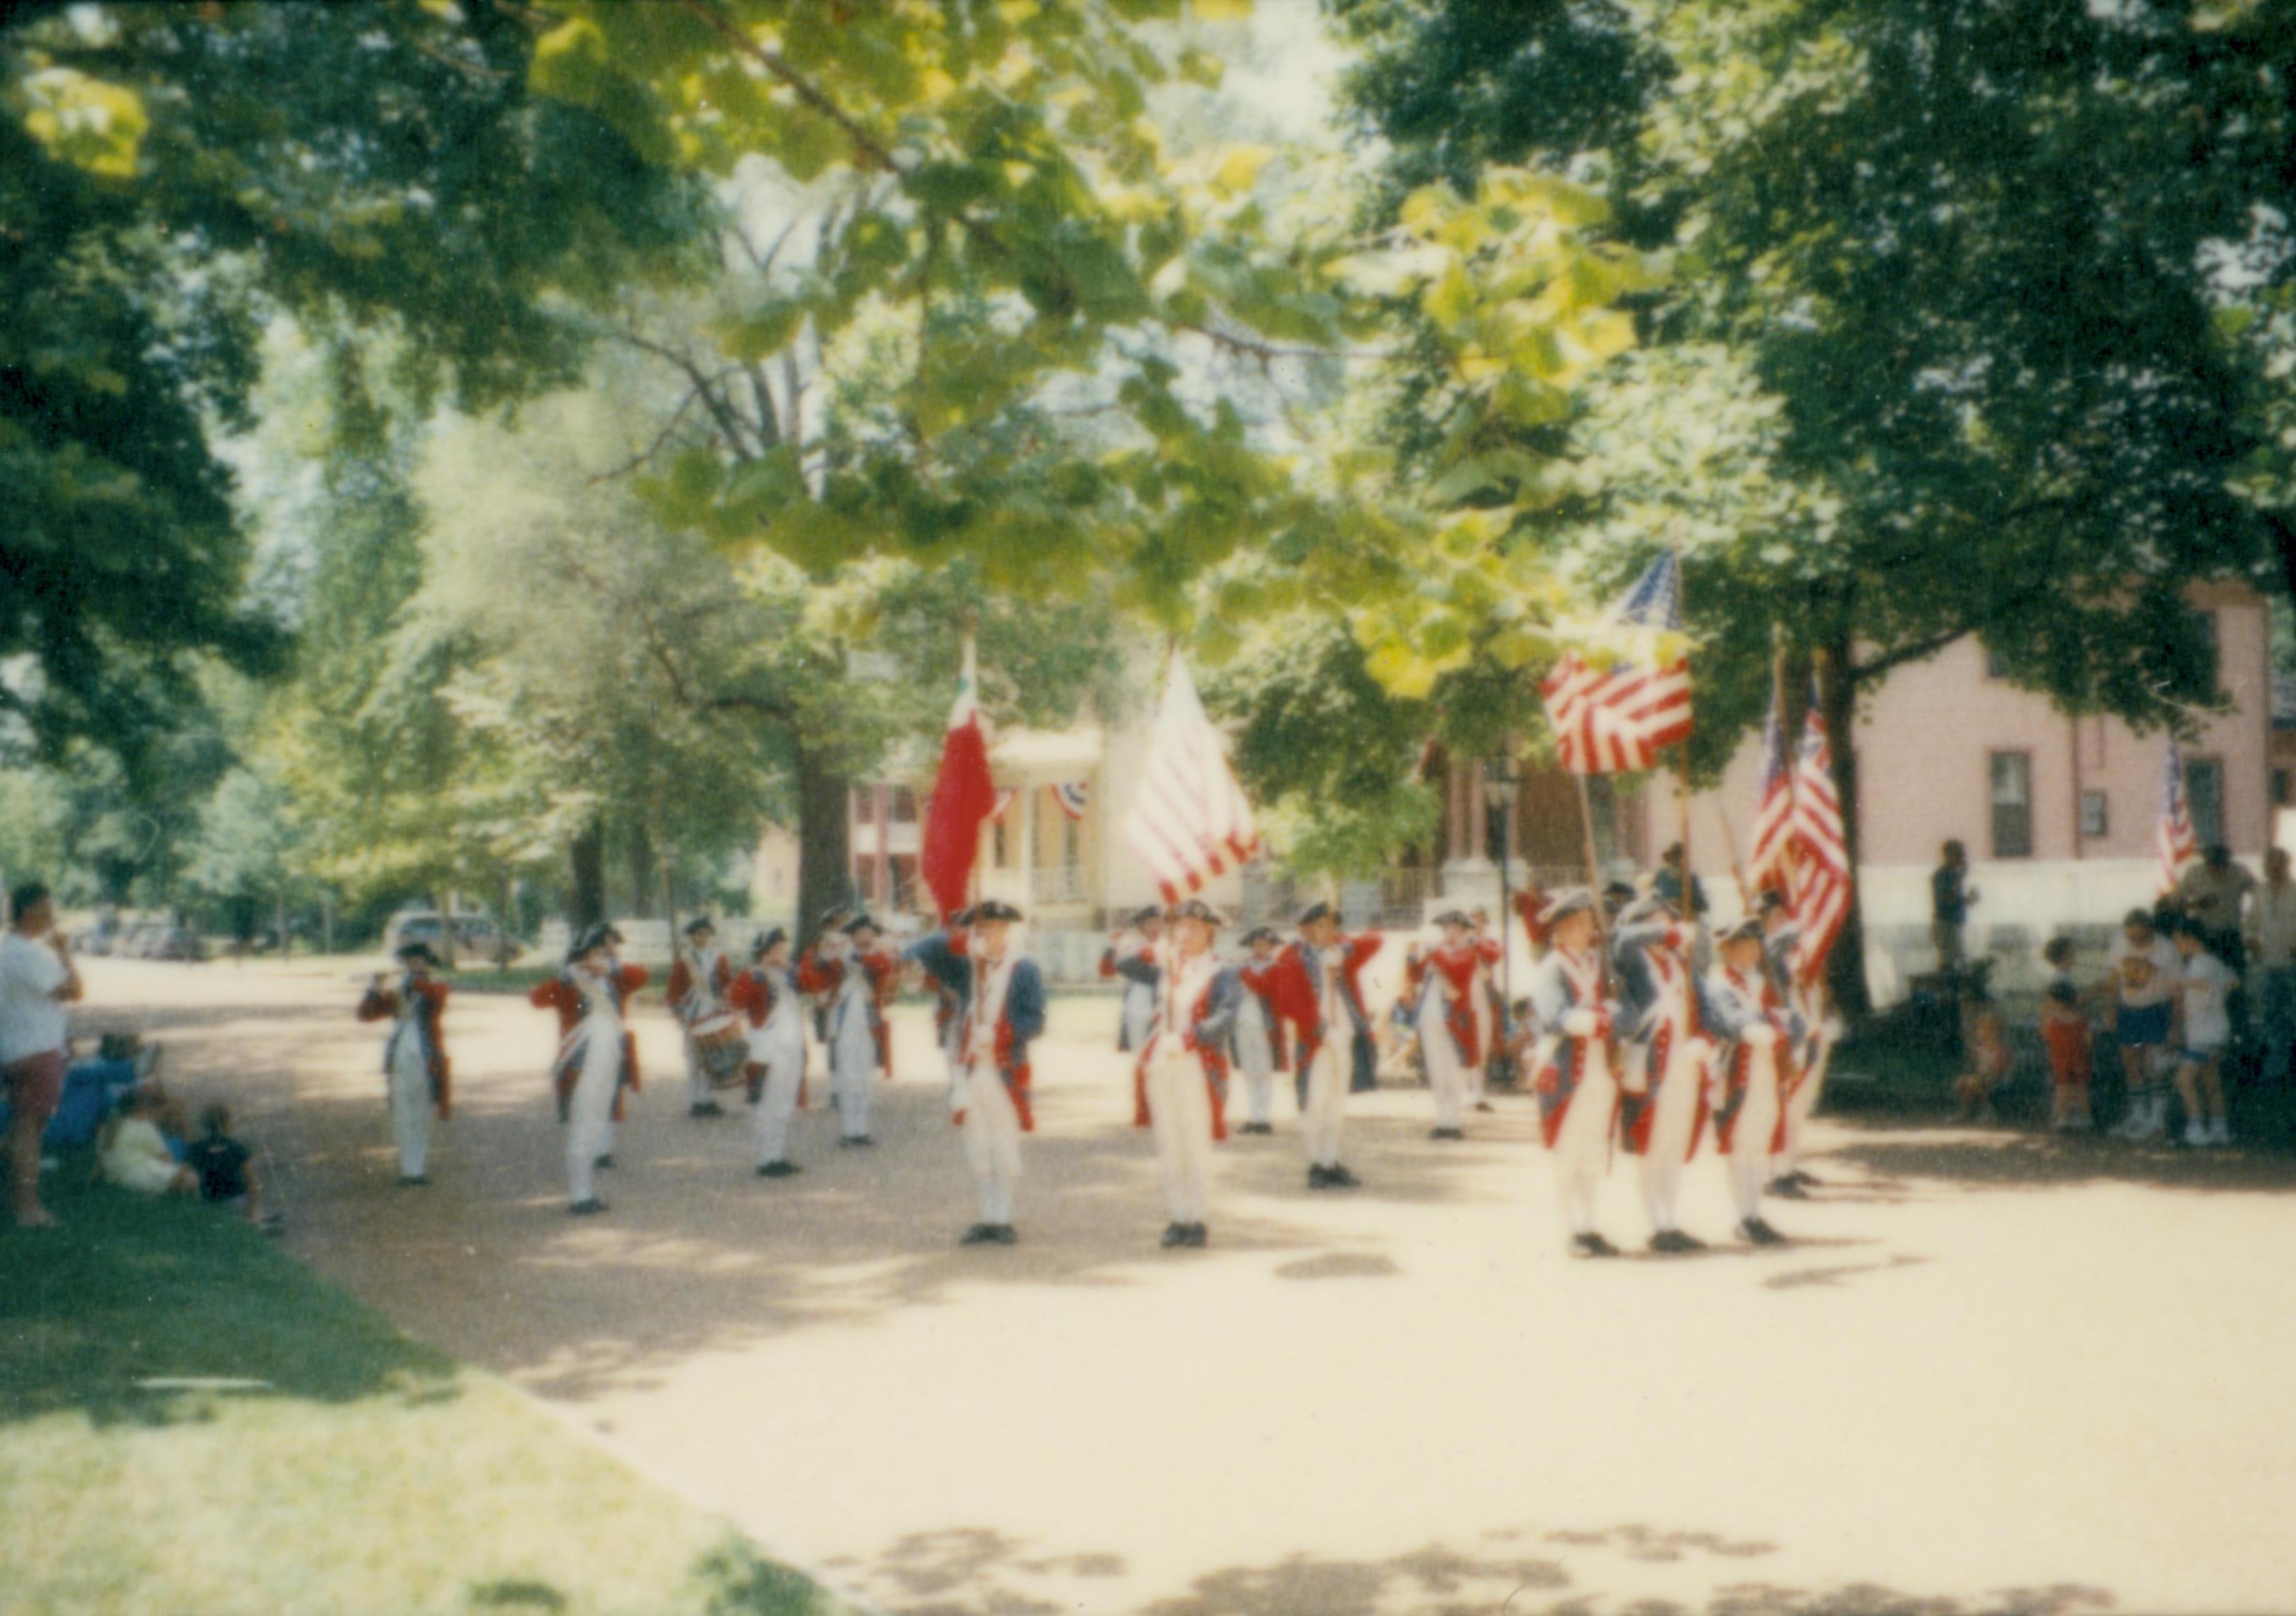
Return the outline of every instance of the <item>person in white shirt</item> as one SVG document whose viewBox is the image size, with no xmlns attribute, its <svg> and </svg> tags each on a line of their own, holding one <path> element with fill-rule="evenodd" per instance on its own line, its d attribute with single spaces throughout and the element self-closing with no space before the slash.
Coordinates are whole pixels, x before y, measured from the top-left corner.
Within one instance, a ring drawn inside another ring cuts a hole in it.
<svg viewBox="0 0 2296 1616">
<path fill-rule="evenodd" d="M 18 1227 L 53 1227 L 57 1220 L 43 1207 L 38 1195 L 39 1143 L 61 1097 L 64 1070 L 68 1005 L 83 997 L 83 988 L 64 939 L 55 926 L 53 900 L 46 886 L 36 882 L 21 884 L 10 895 L 10 929 L 0 939 L 0 1087 L 10 1107 L 4 1143 L 12 1212 Z"/>
<path fill-rule="evenodd" d="M 2231 1035 L 2227 998 L 2239 981 L 2234 972 L 2212 951 L 2208 927 L 2188 919 L 2177 926 L 2174 944 L 2182 962 L 2177 991 L 2184 1029 L 2174 1080 L 2187 1119 L 2184 1140 L 2188 1146 L 2221 1146 L 2231 1144 L 2220 1073 L 2221 1057 Z"/>
<path fill-rule="evenodd" d="M 2138 908 L 2128 912 L 2109 959 L 2109 980 L 2115 1008 L 2114 1024 L 2128 1094 L 2128 1112 L 2118 1131 L 2130 1140 L 2156 1138 L 2165 1131 L 2167 1092 L 2163 1079 L 2169 1055 L 2177 985 L 2183 967 L 2174 945 L 2158 932 L 2151 912 Z"/>
<path fill-rule="evenodd" d="M 2292 1058 L 2296 1058 L 2296 880 L 2292 880 L 2290 854 L 2276 847 L 2265 854 L 2265 881 L 2251 892 L 2247 918 L 2249 955 L 2259 969 L 2259 989 L 2266 1080 L 2276 1085 L 2287 1081 Z"/>
</svg>

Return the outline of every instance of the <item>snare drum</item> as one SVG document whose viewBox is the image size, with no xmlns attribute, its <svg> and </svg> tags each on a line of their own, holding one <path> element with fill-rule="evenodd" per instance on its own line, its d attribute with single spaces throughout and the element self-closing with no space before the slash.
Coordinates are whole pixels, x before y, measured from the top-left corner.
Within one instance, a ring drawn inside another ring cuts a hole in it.
<svg viewBox="0 0 2296 1616">
<path fill-rule="evenodd" d="M 737 1012 L 705 1017 L 694 1023 L 690 1030 L 701 1065 L 714 1087 L 734 1087 L 745 1081 L 748 1054 L 747 1038 Z"/>
</svg>

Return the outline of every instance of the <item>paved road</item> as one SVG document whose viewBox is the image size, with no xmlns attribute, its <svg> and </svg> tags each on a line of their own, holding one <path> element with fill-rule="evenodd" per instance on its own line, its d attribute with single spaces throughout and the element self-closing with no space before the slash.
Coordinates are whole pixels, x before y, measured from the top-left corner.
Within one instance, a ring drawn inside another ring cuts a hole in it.
<svg viewBox="0 0 2296 1616">
<path fill-rule="evenodd" d="M 1039 1058 L 1041 1131 L 1029 1141 L 1016 1249 L 956 1249 L 971 1202 L 918 1012 L 904 1012 L 874 1152 L 839 1152 L 825 1112 L 801 1119 L 795 1179 L 751 1177 L 745 1121 L 686 1119 L 669 1023 L 655 1010 L 639 1026 L 650 1087 L 625 1136 L 608 1218 L 565 1217 L 559 1138 L 539 1074 L 551 1031 L 521 1000 L 462 996 L 448 1012 L 460 1103 L 424 1191 L 395 1187 L 373 1035 L 348 1017 L 355 988 L 339 971 L 94 963 L 95 1016 L 157 1031 L 180 1090 L 230 1095 L 267 1153 L 297 1253 L 422 1335 L 536 1391 L 636 1462 L 724 1511 L 760 1541 L 906 1616 L 1150 1611 L 1159 1616 L 1390 1616 L 1390 1612 L 2285 1610 L 2296 1586 L 2296 1162 L 2242 1153 L 2201 1160 L 2021 1135 L 1828 1125 L 1820 1135 L 1823 1202 L 1779 1210 L 1790 1248 L 1591 1264 L 1565 1258 L 1526 1104 L 1508 1098 L 1464 1146 L 1429 1144 L 1424 1095 L 1383 1092 L 1351 1112 L 1349 1155 L 1367 1185 L 1349 1196 L 1309 1195 L 1288 1134 L 1225 1146 L 1210 1251 L 1164 1254 L 1150 1146 L 1133 1129 L 1109 1001 L 1062 1002 Z M 1730 1221 L 1716 1163 L 1693 1165 L 1690 1226 L 1718 1235 Z M 1608 1206 L 1614 1234 L 1642 1234 L 1622 1163 Z"/>
</svg>

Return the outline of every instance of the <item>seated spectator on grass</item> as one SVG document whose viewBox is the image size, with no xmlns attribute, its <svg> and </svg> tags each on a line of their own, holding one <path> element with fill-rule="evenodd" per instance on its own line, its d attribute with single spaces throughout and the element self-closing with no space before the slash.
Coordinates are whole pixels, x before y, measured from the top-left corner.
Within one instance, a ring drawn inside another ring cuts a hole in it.
<svg viewBox="0 0 2296 1616">
<path fill-rule="evenodd" d="M 230 1136 L 232 1116 L 227 1105 L 213 1101 L 201 1112 L 201 1136 L 187 1150 L 186 1169 L 197 1175 L 201 1201 L 239 1211 L 253 1223 L 264 1224 L 258 1177 L 249 1148 Z"/>
<path fill-rule="evenodd" d="M 2181 963 L 2178 993 L 2181 1004 L 2183 1037 L 2174 1080 L 2187 1119 L 2183 1142 L 2190 1147 L 2230 1145 L 2220 1069 L 2231 1032 L 2227 1002 L 2238 980 L 2227 964 L 2215 954 L 2211 931 L 2196 921 L 2187 921 L 2175 937 Z"/>
<path fill-rule="evenodd" d="M 2078 988 L 2068 974 L 2054 978 L 2046 986 L 2040 1012 L 2040 1027 L 2050 1061 L 2052 1088 L 2051 1129 L 2060 1133 L 2088 1130 L 2092 1126 L 2090 1095 L 2094 1053 L 2089 1021 Z"/>
<path fill-rule="evenodd" d="M 144 1194 L 193 1194 L 199 1190 L 199 1176 L 177 1161 L 161 1131 L 159 1120 L 168 1103 L 165 1094 L 153 1087 L 135 1090 L 122 1113 L 108 1123 L 99 1141 L 98 1175 L 101 1179 Z"/>
</svg>

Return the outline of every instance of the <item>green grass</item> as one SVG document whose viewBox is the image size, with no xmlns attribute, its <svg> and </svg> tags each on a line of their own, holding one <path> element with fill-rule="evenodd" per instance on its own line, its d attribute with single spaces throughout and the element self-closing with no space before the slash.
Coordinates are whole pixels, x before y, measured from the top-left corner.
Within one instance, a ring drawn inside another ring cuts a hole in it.
<svg viewBox="0 0 2296 1616">
<path fill-rule="evenodd" d="M 538 1612 L 586 1616 L 795 1616 L 841 1608 L 807 1579 L 764 1559 L 723 1523 L 640 1479 L 503 1384 L 398 1333 L 378 1314 L 323 1284 L 242 1221 L 193 1203 L 149 1201 L 85 1184 L 82 1161 L 48 1195 L 66 1227 L 45 1235 L 0 1229 L 0 1603 L 12 1616 L 197 1612 L 205 1616 Z M 227 1379 L 260 1385 L 185 1390 L 152 1387 L 152 1379 Z"/>
</svg>

